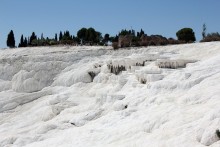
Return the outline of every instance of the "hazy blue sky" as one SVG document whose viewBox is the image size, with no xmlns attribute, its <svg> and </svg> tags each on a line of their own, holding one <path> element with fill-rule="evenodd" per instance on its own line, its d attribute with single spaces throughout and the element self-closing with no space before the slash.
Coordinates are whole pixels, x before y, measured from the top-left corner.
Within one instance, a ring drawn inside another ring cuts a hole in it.
<svg viewBox="0 0 220 147">
<path fill-rule="evenodd" d="M 15 32 L 16 46 L 19 42 L 21 34 L 25 36 L 30 36 L 33 31 L 39 36 L 43 32 L 45 37 L 53 37 L 55 33 L 59 33 L 60 30 L 64 31 L 69 30 L 71 34 L 75 35 L 78 30 L 83 27 L 93 27 L 102 34 L 109 33 L 113 35 L 117 34 L 121 29 L 130 29 L 131 27 L 136 30 L 140 30 L 142 28 L 148 35 L 155 34 L 160 34 L 166 37 L 171 37 L 176 38 L 176 32 L 183 27 L 190 27 L 195 31 L 197 40 L 201 40 L 201 32 L 203 23 L 206 23 L 207 27 L 207 32 L 220 32 L 220 18 L 219 16 L 220 0 L 61 0 L 1 0 L 0 5 L 0 48 L 6 47 L 6 41 L 7 35 L 11 29 Z"/>
</svg>

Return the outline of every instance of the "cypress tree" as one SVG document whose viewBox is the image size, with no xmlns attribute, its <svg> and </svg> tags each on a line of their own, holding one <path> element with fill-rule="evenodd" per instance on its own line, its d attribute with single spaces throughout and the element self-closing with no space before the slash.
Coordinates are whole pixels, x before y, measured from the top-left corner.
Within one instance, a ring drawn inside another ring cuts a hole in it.
<svg viewBox="0 0 220 147">
<path fill-rule="evenodd" d="M 30 38 L 30 44 L 31 44 L 33 40 L 37 39 L 37 35 L 36 37 L 35 32 L 32 32 L 32 34 Z"/>
<path fill-rule="evenodd" d="M 70 35 L 69 31 L 66 31 L 65 36 L 69 38 L 70 36 Z"/>
<path fill-rule="evenodd" d="M 15 40 L 13 31 L 12 29 L 8 35 L 7 42 L 7 46 L 11 48 L 15 47 Z"/>
<path fill-rule="evenodd" d="M 104 37 L 103 42 L 106 44 L 110 39 L 110 35 L 109 34 L 105 34 Z"/>
<path fill-rule="evenodd" d="M 63 37 L 63 35 L 61 31 L 60 32 L 59 37 L 59 41 L 61 41 Z"/>
<path fill-rule="evenodd" d="M 24 47 L 24 43 L 23 34 L 22 34 L 19 45 L 17 46 L 20 47 Z"/>
<path fill-rule="evenodd" d="M 139 36 L 140 34 L 140 37 L 146 33 L 141 29 Z"/>
<path fill-rule="evenodd" d="M 57 32 L 55 35 L 55 41 L 59 41 L 57 39 Z"/>
<path fill-rule="evenodd" d="M 24 43 L 24 47 L 27 47 L 28 43 L 27 38 L 25 36 Z"/>
<path fill-rule="evenodd" d="M 42 32 L 41 36 L 41 40 L 43 40 L 44 39 L 43 34 Z"/>
<path fill-rule="evenodd" d="M 203 24 L 202 36 L 204 40 L 206 36 L 206 24 Z"/>
</svg>

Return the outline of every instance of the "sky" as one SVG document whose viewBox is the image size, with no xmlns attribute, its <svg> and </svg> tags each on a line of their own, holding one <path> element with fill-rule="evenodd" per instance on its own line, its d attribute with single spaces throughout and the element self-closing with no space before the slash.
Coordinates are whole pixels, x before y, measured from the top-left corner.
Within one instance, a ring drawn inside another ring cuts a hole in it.
<svg viewBox="0 0 220 147">
<path fill-rule="evenodd" d="M 202 25 L 205 23 L 207 27 L 207 32 L 220 32 L 220 19 L 219 15 L 220 0 L 110 0 L 51 0 L 40 0 L 36 1 L 28 0 L 1 0 L 0 5 L 0 48 L 5 48 L 7 36 L 11 29 L 14 32 L 17 46 L 22 34 L 26 37 L 31 35 L 33 31 L 40 37 L 42 32 L 45 37 L 54 37 L 55 33 L 59 33 L 61 31 L 69 30 L 72 35 L 76 35 L 78 30 L 83 27 L 92 27 L 103 34 L 108 33 L 111 35 L 116 35 L 122 29 L 133 29 L 138 31 L 142 28 L 147 35 L 158 34 L 170 38 L 168 37 L 176 38 L 176 32 L 184 27 L 188 27 L 193 29 L 195 33 L 197 41 L 201 40 Z"/>
</svg>

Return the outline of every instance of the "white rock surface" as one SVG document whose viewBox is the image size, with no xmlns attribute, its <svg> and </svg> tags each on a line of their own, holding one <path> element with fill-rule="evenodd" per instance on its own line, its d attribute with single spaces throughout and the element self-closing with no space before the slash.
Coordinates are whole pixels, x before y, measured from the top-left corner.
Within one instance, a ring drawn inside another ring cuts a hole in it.
<svg viewBox="0 0 220 147">
<path fill-rule="evenodd" d="M 23 48 L 0 50 L 0 147 L 46 147 L 50 146 L 57 147 L 61 146 L 94 147 L 129 147 L 138 146 L 161 147 L 202 147 L 206 146 L 215 147 L 220 147 L 220 140 L 216 134 L 216 130 L 220 129 L 220 42 L 212 42 L 208 43 L 198 43 L 178 45 L 141 48 L 132 48 L 113 51 L 110 47 L 87 47 L 83 46 L 75 47 L 66 46 L 60 47 L 45 47 Z M 115 75 L 109 70 L 108 65 L 120 66 L 122 65 L 126 67 L 126 71 L 122 71 L 119 75 Z M 166 61 L 168 66 L 172 64 L 176 67 L 182 67 L 186 64 L 185 68 L 170 69 L 166 68 L 160 68 L 157 66 L 159 61 Z M 137 78 L 145 79 L 147 82 L 143 85 Z M 91 71 L 95 73 L 94 80 L 89 73 Z M 188 61 L 198 61 L 194 63 L 188 63 Z M 135 66 L 139 62 L 142 66 Z"/>
</svg>

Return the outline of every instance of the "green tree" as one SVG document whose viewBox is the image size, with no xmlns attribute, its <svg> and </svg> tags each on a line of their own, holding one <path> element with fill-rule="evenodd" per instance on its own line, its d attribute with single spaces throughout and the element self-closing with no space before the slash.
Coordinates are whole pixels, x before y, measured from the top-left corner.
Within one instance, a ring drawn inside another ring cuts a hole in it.
<svg viewBox="0 0 220 147">
<path fill-rule="evenodd" d="M 35 46 L 36 45 L 37 35 L 36 37 L 35 32 L 32 32 L 32 34 L 30 38 L 30 45 L 34 45 Z M 35 40 L 33 44 L 32 43 L 33 40 Z"/>
<path fill-rule="evenodd" d="M 43 40 L 44 39 L 43 32 L 41 35 L 41 40 Z"/>
<path fill-rule="evenodd" d="M 73 44 L 74 41 L 73 41 L 72 37 L 69 32 L 70 31 L 65 31 L 63 34 L 62 39 L 60 41 L 61 44 Z"/>
<path fill-rule="evenodd" d="M 86 37 L 86 41 L 88 41 L 92 43 L 96 41 L 96 36 L 97 38 L 96 33 L 96 32 L 94 28 L 90 28 L 87 30 Z"/>
<path fill-rule="evenodd" d="M 39 42 L 38 43 L 38 39 L 35 39 L 31 41 L 31 45 L 34 46 L 38 46 Z"/>
<path fill-rule="evenodd" d="M 74 43 L 75 42 L 77 43 L 80 44 L 80 39 L 77 37 L 73 36 Z"/>
<path fill-rule="evenodd" d="M 86 29 L 88 28 L 81 28 L 77 33 L 77 39 L 80 39 L 81 43 L 82 44 L 89 43 L 91 45 L 95 44 L 99 44 L 101 43 L 100 41 L 102 40 L 102 36 L 100 32 L 96 31 L 94 28 L 90 27 L 91 28 Z"/>
<path fill-rule="evenodd" d="M 15 47 L 15 40 L 13 30 L 11 30 L 8 35 L 7 42 L 7 46 L 11 48 Z"/>
<path fill-rule="evenodd" d="M 118 42 L 119 37 L 118 36 L 117 34 L 115 37 L 111 37 L 111 42 Z"/>
<path fill-rule="evenodd" d="M 110 42 L 110 35 L 109 34 L 105 34 L 104 36 L 103 43 L 106 45 L 109 40 Z"/>
<path fill-rule="evenodd" d="M 101 33 L 97 31 L 96 32 L 96 38 L 94 42 L 95 43 L 102 45 L 104 44 L 100 43 L 103 38 Z"/>
<path fill-rule="evenodd" d="M 24 43 L 24 47 L 27 47 L 28 43 L 27 38 L 25 36 Z"/>
<path fill-rule="evenodd" d="M 179 41 L 184 41 L 188 43 L 189 42 L 194 42 L 196 40 L 195 35 L 192 29 L 190 28 L 184 28 L 180 30 L 176 33 L 176 37 L 177 36 Z"/>
<path fill-rule="evenodd" d="M 81 42 L 83 45 L 86 40 L 87 33 L 87 29 L 85 28 L 80 29 L 77 33 L 77 37 L 81 40 Z"/>
<path fill-rule="evenodd" d="M 131 33 L 132 32 L 125 30 L 127 29 L 122 29 L 120 33 L 119 32 L 119 36 L 122 35 L 120 36 L 130 35 Z"/>
<path fill-rule="evenodd" d="M 67 32 L 64 32 L 64 36 L 68 37 L 69 39 L 70 35 L 69 31 L 65 31 Z"/>
<path fill-rule="evenodd" d="M 17 46 L 20 47 L 24 47 L 24 41 L 23 34 L 22 34 L 19 45 Z"/>
<path fill-rule="evenodd" d="M 206 31 L 207 27 L 206 29 L 206 24 L 203 24 L 202 32 L 202 36 L 204 40 L 206 36 Z"/>
<path fill-rule="evenodd" d="M 140 33 L 138 37 L 142 37 L 140 36 L 145 35 L 145 32 L 141 29 Z"/>
<path fill-rule="evenodd" d="M 58 41 L 57 34 L 56 32 L 55 37 L 55 41 L 57 42 Z"/>
<path fill-rule="evenodd" d="M 60 32 L 59 37 L 59 41 L 61 41 L 63 37 L 63 35 L 61 31 Z"/>
</svg>

